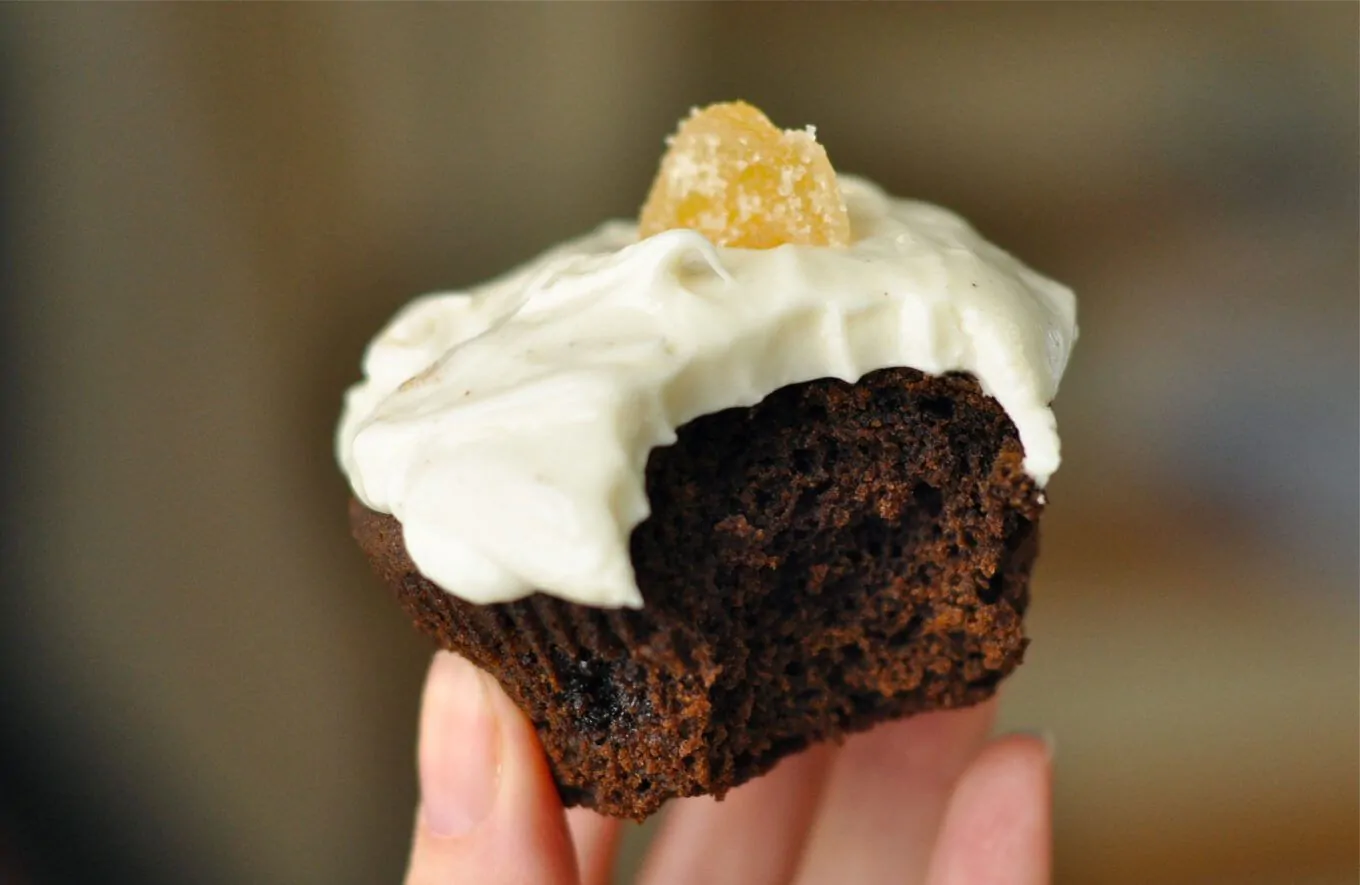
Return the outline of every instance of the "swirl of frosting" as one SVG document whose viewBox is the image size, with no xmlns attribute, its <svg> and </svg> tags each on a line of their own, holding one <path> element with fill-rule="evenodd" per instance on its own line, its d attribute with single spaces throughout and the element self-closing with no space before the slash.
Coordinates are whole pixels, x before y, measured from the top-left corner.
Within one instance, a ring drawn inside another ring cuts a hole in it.
<svg viewBox="0 0 1360 885">
<path fill-rule="evenodd" d="M 449 592 L 476 603 L 506 602 L 538 591 L 602 608 L 642 605 L 629 556 L 629 533 L 650 513 L 643 479 L 649 451 L 674 442 L 676 427 L 703 414 L 754 404 L 782 386 L 833 376 L 850 382 L 881 368 L 906 367 L 930 373 L 967 372 L 1008 412 L 1025 449 L 1025 470 L 1042 486 L 1059 465 L 1061 449 L 1050 404 L 1077 336 L 1074 295 L 984 240 L 957 215 L 925 203 L 893 199 L 863 179 L 840 177 L 855 239 L 845 248 L 786 245 L 764 251 L 717 247 L 693 230 L 672 230 L 638 241 L 634 225 L 614 221 L 470 292 L 427 295 L 406 306 L 367 348 L 363 380 L 349 390 L 337 436 L 337 454 L 356 496 L 371 509 L 392 514 L 402 525 L 407 552 L 424 575 Z"/>
</svg>

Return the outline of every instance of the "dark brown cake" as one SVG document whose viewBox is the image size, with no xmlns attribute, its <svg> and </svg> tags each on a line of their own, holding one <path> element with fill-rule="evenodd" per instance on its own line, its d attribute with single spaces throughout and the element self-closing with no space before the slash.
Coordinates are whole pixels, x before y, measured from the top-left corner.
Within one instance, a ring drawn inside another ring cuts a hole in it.
<svg viewBox="0 0 1360 885">
<path fill-rule="evenodd" d="M 641 820 L 671 797 L 723 793 L 812 742 L 841 737 L 887 719 L 980 702 L 1019 664 L 1026 644 L 1022 628 L 1042 497 L 1022 468 L 1023 452 L 1008 416 L 971 378 L 895 369 L 876 372 L 854 385 L 828 379 L 781 389 L 757 405 L 704 416 L 680 428 L 676 444 L 652 452 L 645 477 L 653 513 L 631 536 L 631 554 L 646 607 L 640 610 L 601 610 L 539 594 L 513 603 L 477 607 L 424 580 L 406 554 L 396 520 L 352 503 L 352 530 L 379 573 L 423 631 L 495 675 L 535 724 L 565 803 Z"/>
</svg>

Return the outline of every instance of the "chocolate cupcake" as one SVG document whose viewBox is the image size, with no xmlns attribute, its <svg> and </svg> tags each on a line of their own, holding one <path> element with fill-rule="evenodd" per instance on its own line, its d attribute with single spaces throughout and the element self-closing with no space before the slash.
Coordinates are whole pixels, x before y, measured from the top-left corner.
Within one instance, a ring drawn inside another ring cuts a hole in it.
<svg viewBox="0 0 1360 885">
<path fill-rule="evenodd" d="M 565 803 L 641 820 L 670 797 L 724 793 L 812 742 L 838 738 L 883 720 L 983 701 L 1021 660 L 1026 642 L 1022 623 L 1047 481 L 1060 454 L 1050 403 L 1076 334 L 1072 293 L 1030 271 L 941 208 L 890 198 L 863 180 L 835 174 L 810 132 L 782 133 L 747 105 L 732 103 L 694 114 L 676 133 L 638 227 L 614 222 L 470 293 L 427 296 L 409 305 L 369 347 L 364 380 L 350 391 L 338 437 L 339 456 L 353 488 L 352 529 L 375 569 L 423 631 L 493 674 L 536 726 Z"/>
</svg>

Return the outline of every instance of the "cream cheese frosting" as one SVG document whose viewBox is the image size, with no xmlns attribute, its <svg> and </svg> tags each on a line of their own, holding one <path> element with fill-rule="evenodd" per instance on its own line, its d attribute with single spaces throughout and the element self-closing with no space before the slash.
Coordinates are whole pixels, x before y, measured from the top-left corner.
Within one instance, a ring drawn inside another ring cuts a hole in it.
<svg viewBox="0 0 1360 885">
<path fill-rule="evenodd" d="M 643 475 L 650 450 L 674 442 L 677 427 L 700 415 L 756 403 L 780 387 L 829 376 L 853 382 L 877 368 L 906 367 L 930 373 L 967 372 L 1008 412 L 1024 447 L 1026 471 L 1042 486 L 1061 462 L 1056 423 L 1050 406 L 1077 335 L 1074 294 L 984 240 L 959 216 L 931 204 L 891 198 L 864 179 L 841 175 L 854 240 L 845 248 L 785 245 L 763 251 L 718 247 L 693 230 L 672 230 L 638 241 L 635 225 L 617 221 L 537 257 L 516 271 L 464 293 L 440 293 L 419 298 L 402 309 L 366 350 L 363 380 L 349 390 L 337 436 L 337 455 L 356 496 L 373 510 L 392 514 L 401 524 L 409 557 L 426 577 L 449 592 L 476 603 L 506 602 L 538 591 L 601 608 L 642 606 L 629 555 L 629 534 L 649 513 Z"/>
</svg>

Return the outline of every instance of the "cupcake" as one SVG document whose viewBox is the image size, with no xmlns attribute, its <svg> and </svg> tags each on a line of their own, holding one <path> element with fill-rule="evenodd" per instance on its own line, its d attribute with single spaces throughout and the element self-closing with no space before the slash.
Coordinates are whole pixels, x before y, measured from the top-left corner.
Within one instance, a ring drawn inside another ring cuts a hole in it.
<svg viewBox="0 0 1360 885">
<path fill-rule="evenodd" d="M 868 181 L 835 173 L 812 131 L 781 131 L 750 105 L 731 102 L 692 113 L 673 137 L 638 223 L 611 222 L 469 292 L 428 295 L 406 306 L 368 347 L 363 378 L 347 395 L 336 448 L 351 487 L 352 531 L 377 573 L 423 632 L 493 674 L 536 727 L 564 803 L 642 820 L 673 796 L 721 795 L 813 742 L 841 739 L 881 721 L 984 701 L 1021 661 L 1027 642 L 1023 627 L 1046 483 L 1059 463 L 1059 442 L 1050 405 L 1076 336 L 1074 295 L 985 241 L 958 216 L 932 205 L 890 197 Z"/>
</svg>

